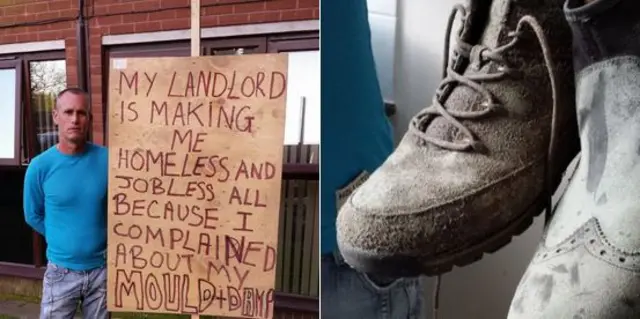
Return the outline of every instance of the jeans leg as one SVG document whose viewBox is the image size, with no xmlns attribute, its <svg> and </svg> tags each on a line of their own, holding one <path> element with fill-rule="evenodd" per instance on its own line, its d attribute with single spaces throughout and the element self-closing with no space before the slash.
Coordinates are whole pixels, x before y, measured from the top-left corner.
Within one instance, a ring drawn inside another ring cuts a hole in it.
<svg viewBox="0 0 640 319">
<path fill-rule="evenodd" d="M 74 317 L 78 303 L 81 298 L 82 282 L 82 278 L 75 273 L 51 263 L 48 263 L 43 280 L 43 291 L 41 303 L 40 319 L 71 319 Z"/>
<path fill-rule="evenodd" d="M 426 316 L 422 311 L 423 292 L 418 278 L 404 278 L 392 280 L 385 278 L 372 278 L 351 268 L 343 262 L 338 254 L 323 256 L 321 260 L 321 296 L 322 318 L 341 319 L 367 318 L 376 319 L 422 319 Z"/>
<path fill-rule="evenodd" d="M 381 301 L 379 296 L 364 286 L 365 283 L 353 269 L 336 264 L 332 256 L 323 256 L 321 260 L 321 310 L 322 318 L 330 319 L 355 319 L 359 318 L 376 319 L 380 319 L 380 305 Z"/>
<path fill-rule="evenodd" d="M 419 277 L 405 278 L 399 279 L 388 286 L 379 282 L 363 273 L 364 279 L 370 281 L 370 286 L 377 290 L 379 294 L 386 294 L 385 305 L 386 311 L 390 319 L 400 318 L 415 319 L 423 319 L 428 317 L 423 308 L 424 290 Z"/>
<path fill-rule="evenodd" d="M 107 319 L 108 315 L 106 301 L 106 282 L 107 278 L 106 271 L 107 269 L 105 264 L 105 266 L 92 270 L 88 274 L 88 288 L 85 294 L 82 307 L 82 311 L 84 318 L 101 319 Z"/>
</svg>

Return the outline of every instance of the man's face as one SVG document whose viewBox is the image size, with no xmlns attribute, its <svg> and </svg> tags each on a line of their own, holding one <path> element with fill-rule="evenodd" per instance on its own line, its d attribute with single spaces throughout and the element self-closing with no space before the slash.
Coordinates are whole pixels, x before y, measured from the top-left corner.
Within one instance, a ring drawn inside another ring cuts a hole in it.
<svg viewBox="0 0 640 319">
<path fill-rule="evenodd" d="M 58 125 L 59 139 L 67 141 L 76 144 L 81 143 L 85 141 L 90 122 L 86 98 L 82 95 L 68 92 L 60 96 L 57 107 L 53 110 L 53 120 Z"/>
</svg>

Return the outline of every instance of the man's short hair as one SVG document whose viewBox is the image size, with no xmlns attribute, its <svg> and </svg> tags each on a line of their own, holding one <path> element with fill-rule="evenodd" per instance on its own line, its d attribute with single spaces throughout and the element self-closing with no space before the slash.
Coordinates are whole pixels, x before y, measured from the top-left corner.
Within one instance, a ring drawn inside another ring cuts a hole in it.
<svg viewBox="0 0 640 319">
<path fill-rule="evenodd" d="M 68 94 L 81 95 L 85 97 L 87 104 L 87 109 L 89 101 L 88 96 L 88 92 L 80 88 L 74 87 L 69 87 L 59 92 L 56 98 L 56 102 L 55 105 L 57 109 L 59 102 L 59 100 L 66 94 Z"/>
</svg>

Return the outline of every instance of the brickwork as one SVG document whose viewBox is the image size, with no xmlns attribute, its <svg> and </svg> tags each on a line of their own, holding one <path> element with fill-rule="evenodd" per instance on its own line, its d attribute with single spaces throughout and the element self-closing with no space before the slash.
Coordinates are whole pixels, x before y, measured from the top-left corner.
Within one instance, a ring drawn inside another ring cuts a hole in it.
<svg viewBox="0 0 640 319">
<path fill-rule="evenodd" d="M 85 0 L 89 28 L 88 32 L 89 42 L 90 83 L 92 94 L 92 107 L 94 119 L 93 136 L 94 142 L 102 144 L 104 140 L 104 132 L 102 96 L 102 36 L 109 35 L 172 30 L 190 28 L 190 0 Z M 76 18 L 78 13 L 78 0 L 0 0 L 0 44 L 55 40 L 65 40 L 66 48 L 67 80 L 70 87 L 77 84 Z M 201 0 L 201 28 L 244 24 L 315 19 L 319 18 L 319 0 Z"/>
</svg>

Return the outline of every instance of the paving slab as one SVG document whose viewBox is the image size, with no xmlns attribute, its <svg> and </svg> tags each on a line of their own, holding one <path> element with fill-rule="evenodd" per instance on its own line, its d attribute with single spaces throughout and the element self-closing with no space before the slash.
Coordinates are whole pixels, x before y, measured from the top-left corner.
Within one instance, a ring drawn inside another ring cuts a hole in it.
<svg viewBox="0 0 640 319">
<path fill-rule="evenodd" d="M 11 316 L 22 319 L 37 319 L 39 316 L 39 305 L 27 302 L 21 301 L 16 301 L 8 300 L 6 301 L 0 301 L 0 314 Z"/>
<path fill-rule="evenodd" d="M 6 315 L 14 317 L 21 319 L 39 319 L 39 314 L 40 306 L 41 305 L 29 302 L 21 301 L 5 300 L 7 301 L 0 301 L 0 315 Z M 82 318 L 81 316 L 77 315 L 73 318 Z"/>
</svg>

